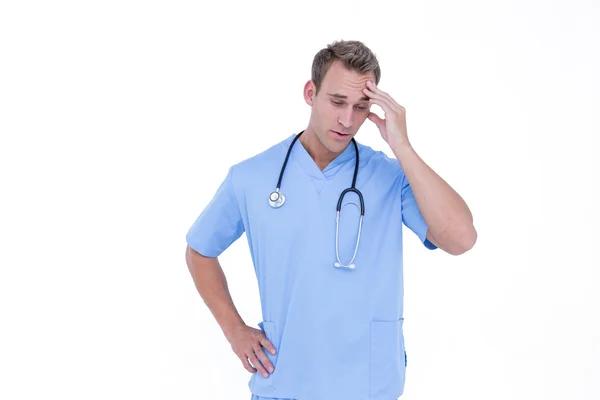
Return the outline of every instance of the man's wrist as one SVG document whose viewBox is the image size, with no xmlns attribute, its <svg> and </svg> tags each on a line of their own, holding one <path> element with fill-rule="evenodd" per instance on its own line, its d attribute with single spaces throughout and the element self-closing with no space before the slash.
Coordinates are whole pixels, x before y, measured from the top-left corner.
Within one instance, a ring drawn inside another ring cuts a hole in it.
<svg viewBox="0 0 600 400">
<path fill-rule="evenodd" d="M 241 327 L 246 325 L 242 319 L 240 318 L 236 318 L 235 320 L 225 323 L 221 326 L 223 332 L 226 338 L 229 340 L 233 333 Z"/>
</svg>

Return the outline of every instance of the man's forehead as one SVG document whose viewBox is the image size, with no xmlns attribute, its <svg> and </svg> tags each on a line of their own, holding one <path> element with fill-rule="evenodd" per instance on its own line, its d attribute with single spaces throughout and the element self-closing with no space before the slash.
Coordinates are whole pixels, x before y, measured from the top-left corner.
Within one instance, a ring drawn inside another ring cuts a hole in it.
<svg viewBox="0 0 600 400">
<path fill-rule="evenodd" d="M 327 73 L 323 82 L 323 87 L 328 95 L 340 98 L 363 100 L 369 100 L 362 91 L 366 87 L 366 83 L 369 79 L 374 81 L 374 74 L 372 73 L 362 74 L 355 71 L 351 71 L 338 64 L 334 63 L 330 70 L 331 74 Z"/>
<path fill-rule="evenodd" d="M 363 74 L 353 73 L 342 72 L 335 74 L 330 74 L 325 77 L 324 82 L 326 86 L 340 88 L 351 88 L 360 90 L 366 86 L 367 81 L 371 80 L 373 81 L 375 80 L 373 74 Z"/>
<path fill-rule="evenodd" d="M 329 96 L 352 101 L 367 101 L 370 99 L 361 91 L 366 87 L 366 83 L 369 78 L 368 76 L 363 80 L 332 80 L 323 85 L 324 92 Z"/>
</svg>

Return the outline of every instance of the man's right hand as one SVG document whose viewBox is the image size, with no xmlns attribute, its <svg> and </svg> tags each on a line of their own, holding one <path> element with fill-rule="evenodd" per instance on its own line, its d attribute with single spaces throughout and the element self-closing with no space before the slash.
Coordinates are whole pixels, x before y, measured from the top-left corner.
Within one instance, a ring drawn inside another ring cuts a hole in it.
<svg viewBox="0 0 600 400">
<path fill-rule="evenodd" d="M 254 374 L 258 370 L 266 379 L 269 375 L 268 372 L 272 373 L 274 369 L 272 364 L 264 352 L 262 346 L 263 346 L 274 355 L 277 352 L 275 348 L 266 337 L 262 330 L 253 328 L 244 324 L 235 328 L 226 336 L 234 352 L 242 362 L 245 369 Z"/>
</svg>

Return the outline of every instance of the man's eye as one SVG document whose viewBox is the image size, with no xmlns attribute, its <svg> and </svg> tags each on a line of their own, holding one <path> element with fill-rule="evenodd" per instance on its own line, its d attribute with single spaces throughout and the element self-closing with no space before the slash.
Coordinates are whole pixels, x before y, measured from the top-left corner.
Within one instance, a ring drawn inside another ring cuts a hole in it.
<svg viewBox="0 0 600 400">
<path fill-rule="evenodd" d="M 336 106 L 340 106 L 344 104 L 343 102 L 332 101 L 332 103 L 336 105 Z M 368 107 L 356 107 L 357 109 L 361 111 L 365 111 L 368 110 Z"/>
</svg>

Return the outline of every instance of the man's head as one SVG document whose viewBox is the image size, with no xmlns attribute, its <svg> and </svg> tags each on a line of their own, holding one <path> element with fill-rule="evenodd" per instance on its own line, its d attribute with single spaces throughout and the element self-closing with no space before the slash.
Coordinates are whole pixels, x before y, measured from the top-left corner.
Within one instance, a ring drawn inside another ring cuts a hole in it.
<svg viewBox="0 0 600 400">
<path fill-rule="evenodd" d="M 304 91 L 305 101 L 312 107 L 309 125 L 309 130 L 314 133 L 322 145 L 332 153 L 339 153 L 344 150 L 370 113 L 370 104 L 367 97 L 362 91 L 368 80 L 379 83 L 381 72 L 376 56 L 362 43 L 358 41 L 336 41 L 320 51 L 314 56 L 311 79 L 305 84 Z M 348 135 L 339 136 L 333 131 Z"/>
</svg>

